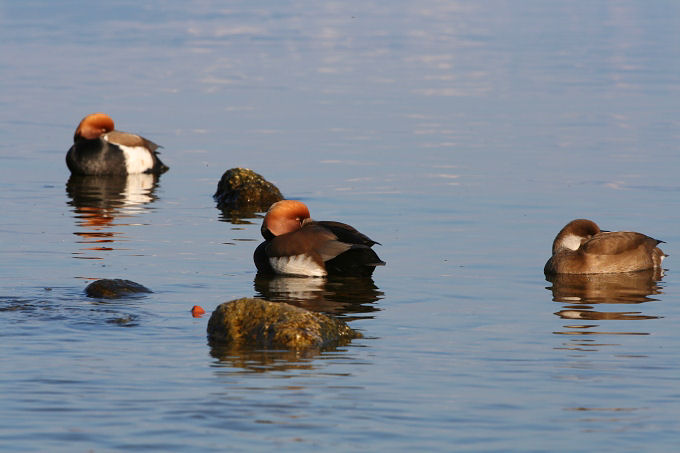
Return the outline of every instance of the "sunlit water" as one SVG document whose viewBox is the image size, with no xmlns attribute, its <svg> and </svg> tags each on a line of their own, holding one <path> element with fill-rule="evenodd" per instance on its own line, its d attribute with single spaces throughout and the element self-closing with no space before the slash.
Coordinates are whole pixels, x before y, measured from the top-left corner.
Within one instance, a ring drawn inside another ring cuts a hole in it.
<svg viewBox="0 0 680 453">
<path fill-rule="evenodd" d="M 611 1 L 543 2 L 183 2 L 170 0 L 151 2 L 5 2 L 0 8 L 3 89 L 0 93 L 0 240 L 2 256 L 0 279 L 0 447 L 6 451 L 444 450 L 589 451 L 668 451 L 677 445 L 680 419 L 677 245 L 680 241 L 680 152 L 680 6 L 674 2 Z M 384 245 L 375 247 L 387 265 L 361 284 L 313 279 L 256 279 L 251 253 L 260 241 L 260 218 L 233 219 L 217 210 L 211 196 L 224 169 L 248 166 L 277 184 L 286 197 L 305 200 L 315 219 L 346 221 Z M 191 318 L 190 307 L 201 304 L 209 313 L 221 302 L 244 296 L 267 297 L 342 317 L 365 336 L 337 350 L 296 352 L 211 348 L 206 341 L 207 317 Z M 606 280 L 545 281 L 542 270 L 556 232 L 575 217 L 592 218 L 604 228 L 638 230 L 665 241 L 667 274 Z M 159 178 L 71 181 L 63 159 L 79 119 L 95 110 L 110 113 L 121 130 L 140 133 L 164 146 L 162 158 L 172 169 Z M 83 287 L 98 278 L 128 278 L 153 289 L 153 294 L 118 300 L 87 299 Z"/>
</svg>

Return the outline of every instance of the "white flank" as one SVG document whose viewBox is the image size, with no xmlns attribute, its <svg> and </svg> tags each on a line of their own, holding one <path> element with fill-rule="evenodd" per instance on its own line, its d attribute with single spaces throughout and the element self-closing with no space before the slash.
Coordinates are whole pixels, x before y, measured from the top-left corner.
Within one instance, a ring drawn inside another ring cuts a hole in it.
<svg viewBox="0 0 680 453">
<path fill-rule="evenodd" d="M 128 174 L 132 174 L 143 173 L 149 170 L 153 167 L 153 161 L 151 153 L 148 149 L 139 146 L 133 147 L 122 145 L 118 145 L 124 154 L 125 158 L 126 167 Z"/>
<path fill-rule="evenodd" d="M 573 250 L 577 250 L 581 245 L 582 237 L 571 234 L 564 237 L 560 242 L 561 246 L 568 249 Z"/>
<path fill-rule="evenodd" d="M 326 270 L 309 257 L 302 254 L 285 257 L 273 257 L 269 258 L 270 264 L 277 274 L 292 275 L 315 276 L 319 277 L 326 276 L 327 274 Z"/>
</svg>

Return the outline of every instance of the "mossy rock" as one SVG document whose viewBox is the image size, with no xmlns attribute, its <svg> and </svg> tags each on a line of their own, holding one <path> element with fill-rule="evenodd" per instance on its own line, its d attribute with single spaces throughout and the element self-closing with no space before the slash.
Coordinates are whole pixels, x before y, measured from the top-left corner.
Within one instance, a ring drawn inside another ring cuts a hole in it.
<svg viewBox="0 0 680 453">
<path fill-rule="evenodd" d="M 260 299 L 243 298 L 221 304 L 214 310 L 208 323 L 207 332 L 211 341 L 227 344 L 271 348 L 293 349 L 316 348 L 327 348 L 347 344 L 351 339 L 363 337 L 360 333 L 352 329 L 339 320 L 284 303 L 271 302 Z"/>
<path fill-rule="evenodd" d="M 152 291 L 140 284 L 129 280 L 119 279 L 101 279 L 90 284 L 84 289 L 87 296 L 95 298 L 117 298 L 142 293 L 151 293 Z"/>
<path fill-rule="evenodd" d="M 264 212 L 274 203 L 283 199 L 282 195 L 278 188 L 257 173 L 249 169 L 243 168 L 233 168 L 226 171 L 222 176 L 218 184 L 216 193 L 213 196 L 219 209 L 230 211 L 238 211 L 247 213 Z"/>
</svg>

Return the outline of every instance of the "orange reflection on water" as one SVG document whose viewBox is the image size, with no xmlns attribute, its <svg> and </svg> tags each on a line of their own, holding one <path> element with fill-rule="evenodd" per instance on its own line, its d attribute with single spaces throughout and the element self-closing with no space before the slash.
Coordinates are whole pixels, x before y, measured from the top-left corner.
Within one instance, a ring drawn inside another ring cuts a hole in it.
<svg viewBox="0 0 680 453">
<path fill-rule="evenodd" d="M 125 234 L 120 231 L 110 231 L 115 227 L 125 227 L 126 223 L 116 223 L 117 219 L 134 216 L 144 211 L 146 205 L 156 200 L 154 193 L 158 180 L 157 176 L 146 174 L 122 176 L 71 176 L 66 185 L 66 190 L 70 200 L 68 204 L 74 207 L 74 217 L 76 221 L 76 226 L 82 230 L 73 233 L 80 238 L 76 243 L 86 245 L 73 253 L 73 258 L 84 259 L 102 259 L 103 255 L 92 256 L 92 252 L 109 252 L 118 248 L 113 245 L 125 239 Z"/>
</svg>

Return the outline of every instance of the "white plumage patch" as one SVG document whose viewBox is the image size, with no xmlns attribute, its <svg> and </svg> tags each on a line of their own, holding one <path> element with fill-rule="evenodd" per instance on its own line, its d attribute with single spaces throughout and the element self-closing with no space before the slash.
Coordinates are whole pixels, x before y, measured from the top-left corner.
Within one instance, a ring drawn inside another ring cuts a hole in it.
<svg viewBox="0 0 680 453">
<path fill-rule="evenodd" d="M 581 245 L 582 237 L 570 234 L 561 239 L 561 246 L 567 248 L 571 250 L 578 250 Z"/>
<path fill-rule="evenodd" d="M 125 159 L 126 168 L 128 174 L 132 174 L 143 173 L 149 170 L 153 167 L 153 161 L 151 153 L 147 148 L 139 146 L 132 147 L 118 144 L 119 148 L 123 151 Z"/>
<path fill-rule="evenodd" d="M 279 274 L 313 276 L 321 277 L 327 275 L 326 270 L 307 255 L 302 254 L 298 255 L 281 257 L 270 257 L 269 260 L 271 267 Z"/>
</svg>

